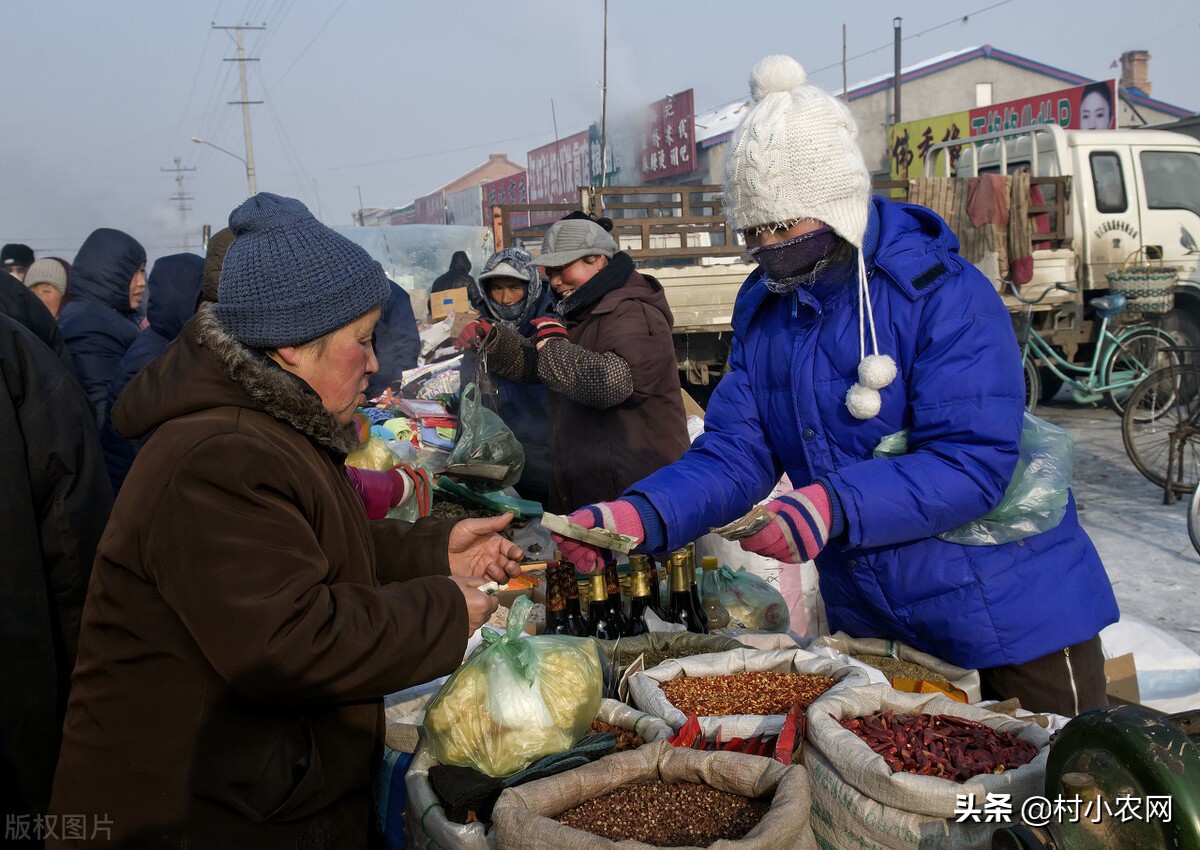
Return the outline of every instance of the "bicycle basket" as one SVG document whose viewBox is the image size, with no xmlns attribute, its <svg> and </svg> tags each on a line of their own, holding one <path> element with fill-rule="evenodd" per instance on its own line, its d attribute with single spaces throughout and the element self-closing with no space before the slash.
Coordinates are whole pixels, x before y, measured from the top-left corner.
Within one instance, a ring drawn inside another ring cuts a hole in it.
<svg viewBox="0 0 1200 850">
<path fill-rule="evenodd" d="M 1180 271 L 1177 267 L 1164 265 L 1161 255 L 1153 259 L 1143 245 L 1131 253 L 1122 264 L 1120 270 L 1107 273 L 1106 277 L 1112 292 L 1127 296 L 1129 310 L 1145 313 L 1166 313 L 1173 305 L 1172 289 L 1177 280 Z"/>
</svg>

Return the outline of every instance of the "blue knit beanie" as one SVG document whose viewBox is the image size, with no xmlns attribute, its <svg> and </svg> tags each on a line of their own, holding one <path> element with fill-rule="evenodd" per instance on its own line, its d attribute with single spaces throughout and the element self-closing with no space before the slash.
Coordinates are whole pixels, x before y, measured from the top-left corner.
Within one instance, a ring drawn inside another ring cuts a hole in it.
<svg viewBox="0 0 1200 850">
<path fill-rule="evenodd" d="M 358 245 L 317 221 L 301 201 L 260 191 L 231 212 L 228 223 L 235 236 L 222 266 L 215 313 L 227 332 L 247 346 L 269 349 L 310 342 L 359 318 L 388 300 L 390 284 L 379 263 Z"/>
</svg>

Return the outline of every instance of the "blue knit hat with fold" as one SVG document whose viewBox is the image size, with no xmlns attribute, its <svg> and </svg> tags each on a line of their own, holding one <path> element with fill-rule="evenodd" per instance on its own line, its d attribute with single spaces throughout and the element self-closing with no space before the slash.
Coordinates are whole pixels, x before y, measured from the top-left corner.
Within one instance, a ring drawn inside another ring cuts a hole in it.
<svg viewBox="0 0 1200 850">
<path fill-rule="evenodd" d="M 387 300 L 390 284 L 380 265 L 363 248 L 319 222 L 300 201 L 260 191 L 233 211 L 228 223 L 235 236 L 222 266 L 215 313 L 227 332 L 247 346 L 268 349 L 307 343 L 358 319 Z"/>
</svg>

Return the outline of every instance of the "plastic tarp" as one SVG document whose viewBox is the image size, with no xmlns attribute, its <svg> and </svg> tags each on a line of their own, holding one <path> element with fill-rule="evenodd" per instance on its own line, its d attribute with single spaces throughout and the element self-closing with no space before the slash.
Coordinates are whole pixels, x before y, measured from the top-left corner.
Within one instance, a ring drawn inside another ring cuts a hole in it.
<svg viewBox="0 0 1200 850">
<path fill-rule="evenodd" d="M 373 227 L 339 227 L 333 229 L 361 246 L 380 263 L 386 275 L 411 294 L 415 290 L 424 290 L 425 297 L 413 299 L 413 309 L 418 322 L 428 317 L 428 294 L 434 280 L 446 272 L 455 251 L 465 251 L 471 262 L 474 276 L 494 251 L 491 229 L 485 227 L 446 225 L 396 225 Z"/>
</svg>

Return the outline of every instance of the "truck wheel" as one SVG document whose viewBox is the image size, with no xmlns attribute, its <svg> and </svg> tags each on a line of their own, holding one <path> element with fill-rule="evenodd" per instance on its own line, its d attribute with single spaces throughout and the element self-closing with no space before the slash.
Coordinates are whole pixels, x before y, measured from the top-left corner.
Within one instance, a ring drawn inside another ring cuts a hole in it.
<svg viewBox="0 0 1200 850">
<path fill-rule="evenodd" d="M 1164 315 L 1160 323 L 1162 327 L 1173 335 L 1181 346 L 1200 346 L 1200 309 L 1193 300 L 1181 299 L 1177 296 L 1177 306 Z"/>
</svg>

